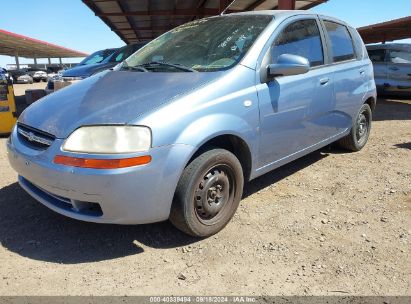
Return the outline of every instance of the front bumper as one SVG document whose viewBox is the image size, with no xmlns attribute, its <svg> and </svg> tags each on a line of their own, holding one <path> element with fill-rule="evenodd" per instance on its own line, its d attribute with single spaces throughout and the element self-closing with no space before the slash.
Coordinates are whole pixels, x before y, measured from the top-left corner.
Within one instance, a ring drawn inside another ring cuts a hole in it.
<svg viewBox="0 0 411 304">
<path fill-rule="evenodd" d="M 57 165 L 52 162 L 56 154 L 73 156 L 75 154 L 65 153 L 60 150 L 62 140 L 57 138 L 47 150 L 35 150 L 26 146 L 22 143 L 14 130 L 7 144 L 8 158 L 11 165 L 19 174 L 19 184 L 34 198 L 51 209 L 66 216 L 80 220 L 101 223 L 128 224 L 139 224 L 156 222 L 166 220 L 169 216 L 173 195 L 181 173 L 186 163 L 193 152 L 193 147 L 186 145 L 172 145 L 153 148 L 148 152 L 152 157 L 152 162 L 146 165 L 114 170 L 88 169 Z"/>
</svg>

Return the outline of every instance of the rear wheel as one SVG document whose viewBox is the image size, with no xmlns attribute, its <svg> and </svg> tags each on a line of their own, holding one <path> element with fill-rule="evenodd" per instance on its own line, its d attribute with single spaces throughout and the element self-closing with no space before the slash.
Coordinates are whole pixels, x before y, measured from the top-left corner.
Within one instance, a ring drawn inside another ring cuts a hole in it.
<svg viewBox="0 0 411 304">
<path fill-rule="evenodd" d="M 238 159 L 229 151 L 222 149 L 212 149 L 202 154 L 193 160 L 184 170 L 176 189 L 171 212 L 170 219 L 174 226 L 188 234 L 199 237 L 204 237 L 212 235 L 223 229 L 233 216 L 239 204 L 242 194 L 244 181 L 242 168 Z"/>
<path fill-rule="evenodd" d="M 350 134 L 340 140 L 339 143 L 343 148 L 353 151 L 360 151 L 364 147 L 368 140 L 371 128 L 372 116 L 372 112 L 370 107 L 368 104 L 364 104 L 361 108 L 355 120 L 354 120 L 352 128 Z"/>
</svg>

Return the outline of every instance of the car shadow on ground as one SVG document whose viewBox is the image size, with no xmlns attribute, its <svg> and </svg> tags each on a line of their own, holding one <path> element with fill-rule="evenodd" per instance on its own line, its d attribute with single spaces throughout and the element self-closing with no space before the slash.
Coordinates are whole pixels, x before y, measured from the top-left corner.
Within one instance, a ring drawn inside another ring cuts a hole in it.
<svg viewBox="0 0 411 304">
<path fill-rule="evenodd" d="M 411 142 L 406 142 L 408 143 L 404 143 L 396 144 L 395 147 L 400 148 L 407 149 L 411 150 Z"/>
<path fill-rule="evenodd" d="M 74 220 L 55 213 L 42 205 L 28 195 L 16 182 L 1 189 L 0 190 L 0 242 L 3 247 L 22 256 L 32 259 L 65 264 L 74 264 L 106 260 L 143 253 L 145 247 L 156 248 L 160 249 L 181 247 L 197 242 L 201 239 L 188 236 L 173 227 L 168 221 L 154 224 L 129 226 L 95 224 Z M 328 149 L 323 149 L 312 153 L 304 157 L 254 180 L 246 185 L 244 191 L 244 198 L 303 169 L 326 157 Z"/>
<path fill-rule="evenodd" d="M 377 102 L 376 110 L 373 114 L 373 121 L 399 120 L 411 120 L 411 103 L 410 98 L 400 97 L 393 97 L 385 96 L 379 98 Z"/>
<path fill-rule="evenodd" d="M 102 225 L 78 221 L 67 218 L 51 211 L 37 202 L 24 192 L 16 182 L 0 189 L 0 242 L 3 247 L 24 257 L 55 263 L 72 264 L 101 261 L 143 253 L 145 248 L 173 248 L 183 246 L 197 242 L 198 238 L 190 237 L 177 230 L 168 222 L 146 225 L 125 226 L 115 225 Z M 335 146 L 328 146 L 262 176 L 245 185 L 243 199 L 321 160 L 329 153 L 347 153 L 347 151 L 340 149 Z M 380 99 L 373 120 L 396 120 L 411 119 L 411 107 L 409 101 L 385 99 Z M 410 149 L 410 142 L 395 145 L 400 148 Z"/>
</svg>

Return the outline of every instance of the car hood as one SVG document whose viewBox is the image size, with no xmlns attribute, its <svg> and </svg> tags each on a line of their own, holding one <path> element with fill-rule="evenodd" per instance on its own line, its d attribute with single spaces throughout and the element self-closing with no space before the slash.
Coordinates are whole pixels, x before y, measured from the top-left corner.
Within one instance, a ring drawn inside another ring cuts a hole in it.
<svg viewBox="0 0 411 304">
<path fill-rule="evenodd" d="M 21 114 L 19 122 L 52 134 L 58 138 L 65 138 L 78 127 L 85 125 L 114 124 L 125 124 L 131 122 L 141 115 L 183 95 L 220 77 L 222 72 L 202 72 L 194 73 L 188 72 L 164 73 L 117 71 L 106 71 L 69 86 L 45 97 L 34 103 Z"/>
<path fill-rule="evenodd" d="M 65 77 L 81 77 L 85 78 L 90 76 L 97 72 L 114 67 L 117 63 L 97 63 L 99 64 L 84 65 L 80 65 L 67 70 L 63 72 L 62 76 Z"/>
</svg>

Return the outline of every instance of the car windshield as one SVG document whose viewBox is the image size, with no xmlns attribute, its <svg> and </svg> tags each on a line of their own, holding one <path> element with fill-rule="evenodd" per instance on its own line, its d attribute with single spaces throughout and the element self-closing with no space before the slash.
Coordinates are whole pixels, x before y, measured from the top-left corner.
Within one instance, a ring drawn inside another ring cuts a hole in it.
<svg viewBox="0 0 411 304">
<path fill-rule="evenodd" d="M 100 63 L 106 58 L 112 54 L 115 50 L 102 50 L 95 52 L 84 59 L 78 64 L 80 65 L 86 65 Z"/>
<path fill-rule="evenodd" d="M 235 65 L 241 60 L 260 34 L 274 17 L 266 15 L 232 15 L 230 16 L 218 17 L 202 19 L 185 24 L 174 29 L 161 36 L 148 44 L 138 52 L 128 58 L 123 65 L 124 69 L 136 70 L 143 71 L 137 67 L 143 67 L 145 71 L 175 72 L 180 71 L 218 71 L 228 69 Z"/>
</svg>

